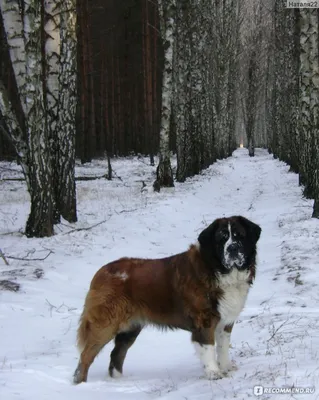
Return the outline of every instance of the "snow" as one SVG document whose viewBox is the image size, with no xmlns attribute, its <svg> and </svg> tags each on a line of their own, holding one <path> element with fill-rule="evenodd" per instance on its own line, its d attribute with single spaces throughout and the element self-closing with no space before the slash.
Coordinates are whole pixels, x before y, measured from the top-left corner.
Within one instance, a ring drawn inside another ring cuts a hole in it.
<svg viewBox="0 0 319 400">
<path fill-rule="evenodd" d="M 200 175 L 155 194 L 151 189 L 156 167 L 149 167 L 147 159 L 134 157 L 112 160 L 116 177 L 111 182 L 104 179 L 77 182 L 79 221 L 75 224 L 62 223 L 56 227 L 54 238 L 28 239 L 21 234 L 29 211 L 29 199 L 24 182 L 0 181 L 0 247 L 7 256 L 35 259 L 47 258 L 43 261 L 26 261 L 9 258 L 10 266 L 6 267 L 0 257 L 0 279 L 14 279 L 22 285 L 18 293 L 0 290 L 0 398 L 6 400 L 16 399 L 85 400 L 93 396 L 95 400 L 136 400 L 153 399 L 176 400 L 245 399 L 254 398 L 253 387 L 258 384 L 267 387 L 299 386 L 306 387 L 317 386 L 317 392 L 310 395 L 296 395 L 292 398 L 310 400 L 319 399 L 319 319 L 318 260 L 319 220 L 311 219 L 312 201 L 303 198 L 297 175 L 290 172 L 287 165 L 271 157 L 265 150 L 256 149 L 256 158 L 250 158 L 246 149 L 237 149 L 230 158 L 217 162 Z M 216 218 L 236 214 L 246 216 L 263 227 L 258 249 L 258 264 L 256 280 L 249 293 L 246 305 L 233 329 L 230 353 L 238 368 L 231 376 L 215 381 L 206 380 L 188 333 L 181 331 L 163 333 L 150 328 L 144 330 L 128 353 L 122 377 L 113 379 L 106 376 L 112 344 L 106 347 L 91 367 L 87 383 L 74 386 L 71 379 L 79 358 L 75 344 L 77 324 L 90 281 L 99 267 L 110 261 L 123 256 L 158 257 L 184 251 L 190 243 L 194 243 L 201 230 Z M 76 175 L 102 176 L 106 171 L 106 161 L 98 160 L 84 166 L 76 165 Z M 18 167 L 8 163 L 0 163 L 0 176 L 19 176 Z M 292 397 L 286 394 L 267 394 L 258 398 L 284 400 Z M 142 190 L 142 180 L 148 185 Z"/>
</svg>

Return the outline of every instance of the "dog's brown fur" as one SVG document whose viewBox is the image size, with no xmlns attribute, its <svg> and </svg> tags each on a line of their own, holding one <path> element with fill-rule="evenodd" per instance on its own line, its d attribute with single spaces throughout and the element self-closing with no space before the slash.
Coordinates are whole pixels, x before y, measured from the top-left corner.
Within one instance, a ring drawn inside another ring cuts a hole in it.
<svg viewBox="0 0 319 400">
<path fill-rule="evenodd" d="M 86 381 L 89 368 L 96 356 L 106 344 L 115 338 L 115 346 L 111 354 L 109 372 L 112 377 L 115 370 L 121 373 L 127 350 L 134 342 L 145 324 L 153 324 L 162 328 L 183 329 L 192 332 L 192 340 L 201 344 L 214 344 L 215 329 L 220 320 L 220 315 L 218 311 L 218 302 L 223 295 L 223 291 L 218 285 L 217 273 L 221 267 L 220 261 L 209 253 L 205 254 L 206 242 L 208 250 L 212 245 L 210 235 L 219 224 L 224 224 L 230 221 L 235 222 L 242 229 L 238 218 L 242 218 L 242 223 L 248 224 L 247 235 L 251 226 L 258 228 L 256 237 L 253 241 L 253 249 L 259 237 L 260 228 L 241 217 L 234 217 L 227 220 L 223 219 L 217 220 L 199 236 L 201 245 L 193 245 L 185 252 L 169 257 L 161 259 L 151 259 L 123 258 L 103 266 L 94 276 L 87 295 L 78 331 L 78 347 L 82 351 L 80 361 L 74 375 L 74 383 Z M 254 249 L 247 268 L 250 273 L 247 282 L 252 284 L 255 274 L 255 251 Z M 225 332 L 231 332 L 232 324 L 224 327 Z"/>
</svg>

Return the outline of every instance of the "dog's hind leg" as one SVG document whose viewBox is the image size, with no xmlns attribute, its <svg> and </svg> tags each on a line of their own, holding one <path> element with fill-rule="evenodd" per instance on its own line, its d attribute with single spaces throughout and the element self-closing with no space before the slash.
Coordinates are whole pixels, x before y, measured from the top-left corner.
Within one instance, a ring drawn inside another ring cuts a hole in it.
<svg viewBox="0 0 319 400">
<path fill-rule="evenodd" d="M 74 374 L 73 381 L 76 384 L 83 382 L 86 382 L 89 369 L 95 358 L 105 345 L 113 339 L 115 335 L 113 326 L 109 328 L 101 329 L 96 331 L 92 330 L 88 336 L 86 343 L 80 357 L 80 360 Z"/>
<path fill-rule="evenodd" d="M 112 378 L 122 374 L 123 364 L 128 350 L 134 343 L 142 328 L 140 325 L 136 325 L 129 330 L 129 331 L 118 333 L 115 338 L 115 346 L 111 353 L 111 358 L 109 366 L 109 374 Z"/>
</svg>

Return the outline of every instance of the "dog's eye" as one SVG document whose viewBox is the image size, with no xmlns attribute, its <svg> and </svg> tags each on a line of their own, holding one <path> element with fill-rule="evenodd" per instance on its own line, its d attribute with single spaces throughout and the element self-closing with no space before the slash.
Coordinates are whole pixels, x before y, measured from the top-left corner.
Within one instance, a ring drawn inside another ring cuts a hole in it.
<svg viewBox="0 0 319 400">
<path fill-rule="evenodd" d="M 228 239 L 229 237 L 229 232 L 228 231 L 224 231 L 223 233 L 222 231 L 222 238 L 224 239 Z"/>
<path fill-rule="evenodd" d="M 238 239 L 242 239 L 242 237 L 243 237 L 241 233 L 237 232 L 233 232 L 232 234 L 234 238 Z"/>
</svg>

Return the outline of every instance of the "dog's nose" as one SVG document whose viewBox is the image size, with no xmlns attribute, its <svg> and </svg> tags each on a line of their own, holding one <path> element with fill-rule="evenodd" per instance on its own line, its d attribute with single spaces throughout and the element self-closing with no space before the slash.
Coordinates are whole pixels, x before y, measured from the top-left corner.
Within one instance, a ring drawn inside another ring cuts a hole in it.
<svg viewBox="0 0 319 400">
<path fill-rule="evenodd" d="M 238 251 L 238 247 L 239 248 L 237 243 L 233 243 L 229 245 L 227 249 L 227 250 L 231 256 L 234 255 L 236 255 Z"/>
</svg>

